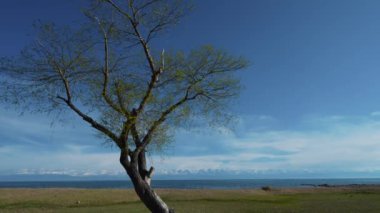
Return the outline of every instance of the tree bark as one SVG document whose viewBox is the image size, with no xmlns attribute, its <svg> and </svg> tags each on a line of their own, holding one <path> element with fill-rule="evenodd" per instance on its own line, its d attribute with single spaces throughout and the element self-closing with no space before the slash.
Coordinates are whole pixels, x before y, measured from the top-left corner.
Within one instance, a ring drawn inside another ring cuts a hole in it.
<svg viewBox="0 0 380 213">
<path fill-rule="evenodd" d="M 143 179 L 144 179 L 147 174 L 147 168 L 146 161 L 145 150 L 143 150 L 139 153 L 138 160 L 138 167 L 140 175 Z"/>
<path fill-rule="evenodd" d="M 141 177 L 139 172 L 138 169 L 138 165 L 135 163 L 131 163 L 128 165 L 124 165 L 126 164 L 122 163 L 123 166 L 130 178 L 134 186 L 135 191 L 139 197 L 140 199 L 151 212 L 156 213 L 174 213 L 174 210 L 169 208 L 165 202 L 159 197 L 148 183 Z"/>
<path fill-rule="evenodd" d="M 150 185 L 152 176 L 154 171 L 154 168 L 152 167 L 148 170 L 147 171 L 146 158 L 146 151 L 144 150 L 142 150 L 138 156 L 138 170 L 142 179 L 149 185 Z"/>
</svg>

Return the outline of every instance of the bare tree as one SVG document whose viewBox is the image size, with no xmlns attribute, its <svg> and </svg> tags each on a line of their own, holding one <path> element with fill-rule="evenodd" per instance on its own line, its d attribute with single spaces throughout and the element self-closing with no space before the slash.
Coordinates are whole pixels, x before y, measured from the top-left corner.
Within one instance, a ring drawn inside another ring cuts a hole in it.
<svg viewBox="0 0 380 213">
<path fill-rule="evenodd" d="M 132 181 L 137 195 L 151 212 L 173 212 L 154 191 L 150 185 L 154 167 L 147 168 L 146 153 L 165 145 L 176 127 L 192 121 L 196 124 L 217 121 L 225 117 L 225 110 L 231 98 L 237 95 L 239 90 L 239 81 L 236 77 L 235 72 L 246 67 L 247 63 L 243 58 L 233 56 L 207 45 L 189 52 L 152 51 L 151 44 L 155 37 L 177 23 L 181 17 L 187 13 L 189 7 L 185 2 L 168 0 L 123 1 L 111 0 L 92 1 L 91 8 L 84 13 L 90 20 L 81 27 L 58 27 L 53 24 L 37 24 L 38 33 L 35 40 L 15 58 L 6 57 L 1 59 L 1 100 L 4 104 L 21 106 L 28 110 L 46 113 L 59 112 L 62 116 L 66 112 L 73 112 L 94 128 L 109 141 L 120 149 L 120 162 Z"/>
</svg>

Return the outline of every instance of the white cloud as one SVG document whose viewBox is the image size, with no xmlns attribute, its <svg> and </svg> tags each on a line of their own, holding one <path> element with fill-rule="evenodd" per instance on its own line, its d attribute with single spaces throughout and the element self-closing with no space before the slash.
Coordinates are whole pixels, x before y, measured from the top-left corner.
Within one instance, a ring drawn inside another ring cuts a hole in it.
<svg viewBox="0 0 380 213">
<path fill-rule="evenodd" d="M 0 171 L 13 171 L 14 173 L 25 174 L 61 174 L 74 175 L 103 174 L 117 174 L 123 172 L 122 168 L 119 164 L 118 157 L 119 157 L 117 153 L 87 153 L 82 151 L 87 147 L 85 146 L 82 147 L 78 146 L 73 147 L 71 144 L 69 148 L 65 148 L 61 150 L 52 150 L 51 152 L 41 151 L 34 151 L 30 147 L 20 146 L 12 146 L 9 145 L 0 147 Z"/>
<path fill-rule="evenodd" d="M 249 121 L 240 122 L 241 128 L 245 130 L 236 132 L 223 129 L 193 132 L 183 129 L 177 131 L 177 140 L 172 146 L 171 155 L 163 157 L 155 155 L 150 158 L 152 163 L 156 168 L 158 174 L 174 173 L 178 171 L 189 171 L 194 172 L 208 170 L 251 171 L 270 171 L 274 170 L 283 171 L 330 171 L 337 170 L 342 171 L 361 172 L 380 171 L 380 120 L 371 115 L 367 116 L 348 117 L 340 116 L 306 118 L 302 123 L 308 128 L 288 130 L 273 130 L 269 128 L 259 129 L 252 129 L 245 126 Z M 117 152 L 102 152 L 101 147 L 90 152 L 88 150 L 100 145 L 95 142 L 78 143 L 85 134 L 67 134 L 81 131 L 67 129 L 63 131 L 58 131 L 58 135 L 54 138 L 56 145 L 53 150 L 35 149 L 33 143 L 27 142 L 20 144 L 7 143 L 0 146 L 0 171 L 19 171 L 17 173 L 86 175 L 109 174 L 124 174 L 123 168 L 119 165 Z M 34 122 L 27 123 L 19 122 L 26 127 L 30 125 L 35 125 L 36 134 L 47 131 L 47 127 Z M 260 116 L 256 116 L 255 120 L 260 120 Z M 275 119 L 268 116 L 270 120 L 275 121 Z M 69 143 L 65 143 L 67 139 L 72 141 Z"/>
<path fill-rule="evenodd" d="M 371 119 L 367 117 L 360 117 L 352 118 L 340 116 L 334 116 L 330 117 L 319 118 L 320 124 L 316 125 L 316 118 L 311 122 L 316 129 L 284 131 L 256 131 L 247 132 L 244 137 L 238 137 L 233 134 L 224 134 L 222 139 L 220 136 L 212 136 L 219 143 L 218 148 L 223 147 L 231 152 L 220 155 L 186 156 L 176 156 L 167 158 L 160 166 L 172 169 L 205 169 L 209 168 L 214 169 L 248 170 L 271 170 L 275 169 L 296 170 L 325 170 L 366 171 L 380 171 L 380 125 L 380 121 Z M 212 140 L 209 133 L 205 139 Z M 323 128 L 316 128 L 323 124 Z M 214 149 L 211 145 L 208 149 Z M 181 145 L 180 141 L 177 146 Z M 207 147 L 206 142 L 204 146 Z"/>
</svg>

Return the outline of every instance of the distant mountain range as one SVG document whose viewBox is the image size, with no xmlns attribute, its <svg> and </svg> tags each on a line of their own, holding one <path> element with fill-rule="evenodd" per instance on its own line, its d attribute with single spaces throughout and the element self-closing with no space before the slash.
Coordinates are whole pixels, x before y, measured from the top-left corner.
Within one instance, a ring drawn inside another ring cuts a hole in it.
<svg viewBox="0 0 380 213">
<path fill-rule="evenodd" d="M 380 178 L 380 171 L 364 172 L 347 172 L 341 171 L 331 172 L 333 171 L 325 172 L 295 171 L 277 171 L 273 170 L 263 171 L 239 171 L 217 170 L 200 170 L 196 171 L 184 170 L 177 170 L 175 171 L 169 171 L 161 172 L 155 175 L 153 179 L 160 180 L 183 180 L 206 179 L 287 179 L 310 178 Z M 118 174 L 99 174 L 85 175 L 78 174 L 74 175 L 66 174 L 53 174 L 30 173 L 26 174 L 6 174 L 0 175 L 0 181 L 77 181 L 100 180 L 128 180 L 127 175 L 122 173 Z"/>
</svg>

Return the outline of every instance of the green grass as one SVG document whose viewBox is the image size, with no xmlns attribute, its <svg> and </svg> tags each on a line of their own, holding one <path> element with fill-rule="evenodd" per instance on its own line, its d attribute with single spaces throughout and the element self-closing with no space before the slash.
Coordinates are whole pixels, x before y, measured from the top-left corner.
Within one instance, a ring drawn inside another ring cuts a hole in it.
<svg viewBox="0 0 380 213">
<path fill-rule="evenodd" d="M 371 188 L 338 188 L 316 189 L 299 189 L 273 190 L 268 192 L 260 190 L 157 190 L 165 201 L 178 212 L 200 213 L 247 212 L 358 212 L 380 212 L 380 188 Z M 115 190 L 107 189 L 101 190 L 61 189 L 0 189 L 0 212 L 117 212 L 124 212 L 133 213 L 148 212 L 144 206 L 140 203 L 133 190 Z M 80 200 L 80 204 L 76 203 Z"/>
</svg>

